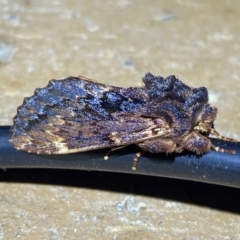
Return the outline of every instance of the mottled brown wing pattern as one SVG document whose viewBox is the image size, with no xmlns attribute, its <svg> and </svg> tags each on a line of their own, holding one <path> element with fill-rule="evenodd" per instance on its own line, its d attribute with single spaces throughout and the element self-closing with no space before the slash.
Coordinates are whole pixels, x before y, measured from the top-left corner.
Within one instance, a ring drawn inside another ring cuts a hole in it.
<svg viewBox="0 0 240 240">
<path fill-rule="evenodd" d="M 34 95 L 29 98 L 25 98 L 23 105 L 18 108 L 18 113 L 14 118 L 14 124 L 11 130 L 10 142 L 18 149 L 33 153 L 42 154 L 60 154 L 86 151 L 96 149 L 126 145 L 139 142 L 169 133 L 166 121 L 160 119 L 157 121 L 151 117 L 143 117 L 139 111 L 142 109 L 146 101 L 146 96 L 141 95 L 142 99 L 136 98 L 131 98 L 134 94 L 135 88 L 129 89 L 122 94 L 119 92 L 123 89 L 96 83 L 84 78 L 76 78 L 70 77 L 63 80 L 51 80 L 46 88 L 36 89 Z"/>
</svg>

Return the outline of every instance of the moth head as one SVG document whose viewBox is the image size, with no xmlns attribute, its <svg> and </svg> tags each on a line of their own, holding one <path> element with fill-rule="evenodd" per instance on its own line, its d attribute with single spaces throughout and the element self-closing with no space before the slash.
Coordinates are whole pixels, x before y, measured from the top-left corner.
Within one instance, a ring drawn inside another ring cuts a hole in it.
<svg viewBox="0 0 240 240">
<path fill-rule="evenodd" d="M 208 135 L 209 135 L 213 127 L 213 125 L 217 115 L 217 108 L 215 107 L 210 106 L 212 105 L 207 104 L 203 109 L 201 113 L 198 118 L 199 119 L 198 123 L 195 128 L 197 130 Z"/>
</svg>

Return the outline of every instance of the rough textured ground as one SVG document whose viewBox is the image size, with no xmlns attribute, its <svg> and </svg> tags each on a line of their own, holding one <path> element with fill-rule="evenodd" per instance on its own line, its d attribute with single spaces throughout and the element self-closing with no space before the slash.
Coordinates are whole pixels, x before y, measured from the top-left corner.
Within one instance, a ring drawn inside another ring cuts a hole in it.
<svg viewBox="0 0 240 240">
<path fill-rule="evenodd" d="M 219 108 L 219 113 L 216 127 L 222 134 L 240 139 L 240 113 L 239 109 L 240 93 L 240 31 L 239 20 L 240 4 L 239 0 L 225 1 L 212 0 L 146 1 L 127 0 L 109 1 L 61 0 L 48 1 L 24 0 L 18 1 L 0 0 L 0 107 L 0 125 L 10 125 L 17 106 L 21 104 L 24 96 L 30 96 L 35 88 L 45 86 L 50 78 L 63 78 L 69 75 L 83 75 L 112 85 L 127 86 L 140 86 L 142 76 L 148 71 L 165 76 L 174 74 L 191 86 L 206 86 L 210 91 L 211 103 Z M 223 239 L 227 240 L 240 239 L 240 218 L 237 206 L 231 212 L 228 205 L 239 191 L 199 184 L 178 184 L 179 198 L 174 195 L 176 181 L 168 180 L 155 179 L 157 197 L 150 194 L 141 194 L 145 191 L 134 191 L 141 186 L 132 183 L 132 190 L 124 191 L 124 187 L 111 192 L 107 187 L 101 190 L 91 185 L 65 184 L 51 184 L 50 178 L 63 172 L 55 171 L 46 173 L 47 179 L 42 186 L 39 180 L 28 183 L 21 182 L 21 174 L 30 174 L 31 171 L 1 171 L 0 194 L 0 239 Z M 204 195 L 205 203 L 191 200 L 195 195 L 194 191 Z M 171 185 L 173 194 L 170 198 L 160 194 L 167 189 L 166 183 Z M 63 177 L 71 177 L 71 174 L 63 173 Z M 108 182 L 113 177 L 104 175 Z M 119 185 L 130 185 L 123 180 Z M 78 180 L 82 180 L 80 171 Z M 209 195 L 205 195 L 205 186 Z M 219 202 L 224 204 L 217 208 Z M 99 174 L 95 181 L 99 181 Z"/>
</svg>

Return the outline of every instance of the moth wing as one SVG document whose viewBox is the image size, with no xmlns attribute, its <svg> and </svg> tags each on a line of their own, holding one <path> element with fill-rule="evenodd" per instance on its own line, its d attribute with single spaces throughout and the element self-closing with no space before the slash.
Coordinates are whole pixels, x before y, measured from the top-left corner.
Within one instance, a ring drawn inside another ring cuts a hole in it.
<svg viewBox="0 0 240 240">
<path fill-rule="evenodd" d="M 112 147 L 122 146 L 137 143 L 164 135 L 169 134 L 169 129 L 162 128 L 158 128 L 152 119 L 138 116 L 125 116 L 123 115 L 116 120 L 98 121 L 82 122 L 68 121 L 60 119 L 48 119 L 48 124 L 40 124 L 39 126 L 32 128 L 23 135 L 16 134 L 12 134 L 11 139 L 12 144 L 18 149 L 33 153 L 42 154 L 62 154 L 78 152 L 82 152 L 90 150 Z"/>
<path fill-rule="evenodd" d="M 36 89 L 34 95 L 29 98 L 25 98 L 23 105 L 18 108 L 18 114 L 13 118 L 14 123 L 11 129 L 10 140 L 14 147 L 29 152 L 43 154 L 59 154 L 88 151 L 89 150 L 119 146 L 140 142 L 144 140 L 160 136 L 162 134 L 167 133 L 163 130 L 159 130 L 154 118 L 141 117 L 141 113 L 130 113 L 127 111 L 118 110 L 121 104 L 125 105 L 129 99 L 124 98 L 118 93 L 120 88 L 113 87 L 98 83 L 84 77 L 78 78 L 70 77 L 63 80 L 51 80 L 46 88 Z"/>
</svg>

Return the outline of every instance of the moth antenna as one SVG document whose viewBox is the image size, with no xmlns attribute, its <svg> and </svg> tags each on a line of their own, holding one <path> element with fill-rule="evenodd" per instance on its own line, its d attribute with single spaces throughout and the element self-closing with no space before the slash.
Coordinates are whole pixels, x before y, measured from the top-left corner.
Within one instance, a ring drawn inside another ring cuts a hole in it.
<svg viewBox="0 0 240 240">
<path fill-rule="evenodd" d="M 235 154 L 236 151 L 234 150 L 227 149 L 221 148 L 212 144 L 211 143 L 211 148 L 217 152 L 225 153 L 230 154 Z"/>
<path fill-rule="evenodd" d="M 225 137 L 218 133 L 215 129 L 211 129 L 211 134 L 215 135 L 217 138 L 223 140 L 231 142 L 239 142 L 237 140 L 230 138 Z"/>
<path fill-rule="evenodd" d="M 146 152 L 146 150 L 142 150 L 141 152 L 136 153 L 136 154 L 133 160 L 132 170 L 135 171 L 136 171 L 137 162 L 140 157 Z"/>
<path fill-rule="evenodd" d="M 110 153 L 116 150 L 126 147 L 128 145 L 125 145 L 123 146 L 111 148 L 106 154 L 105 153 L 104 160 L 108 160 L 108 157 Z"/>
</svg>

